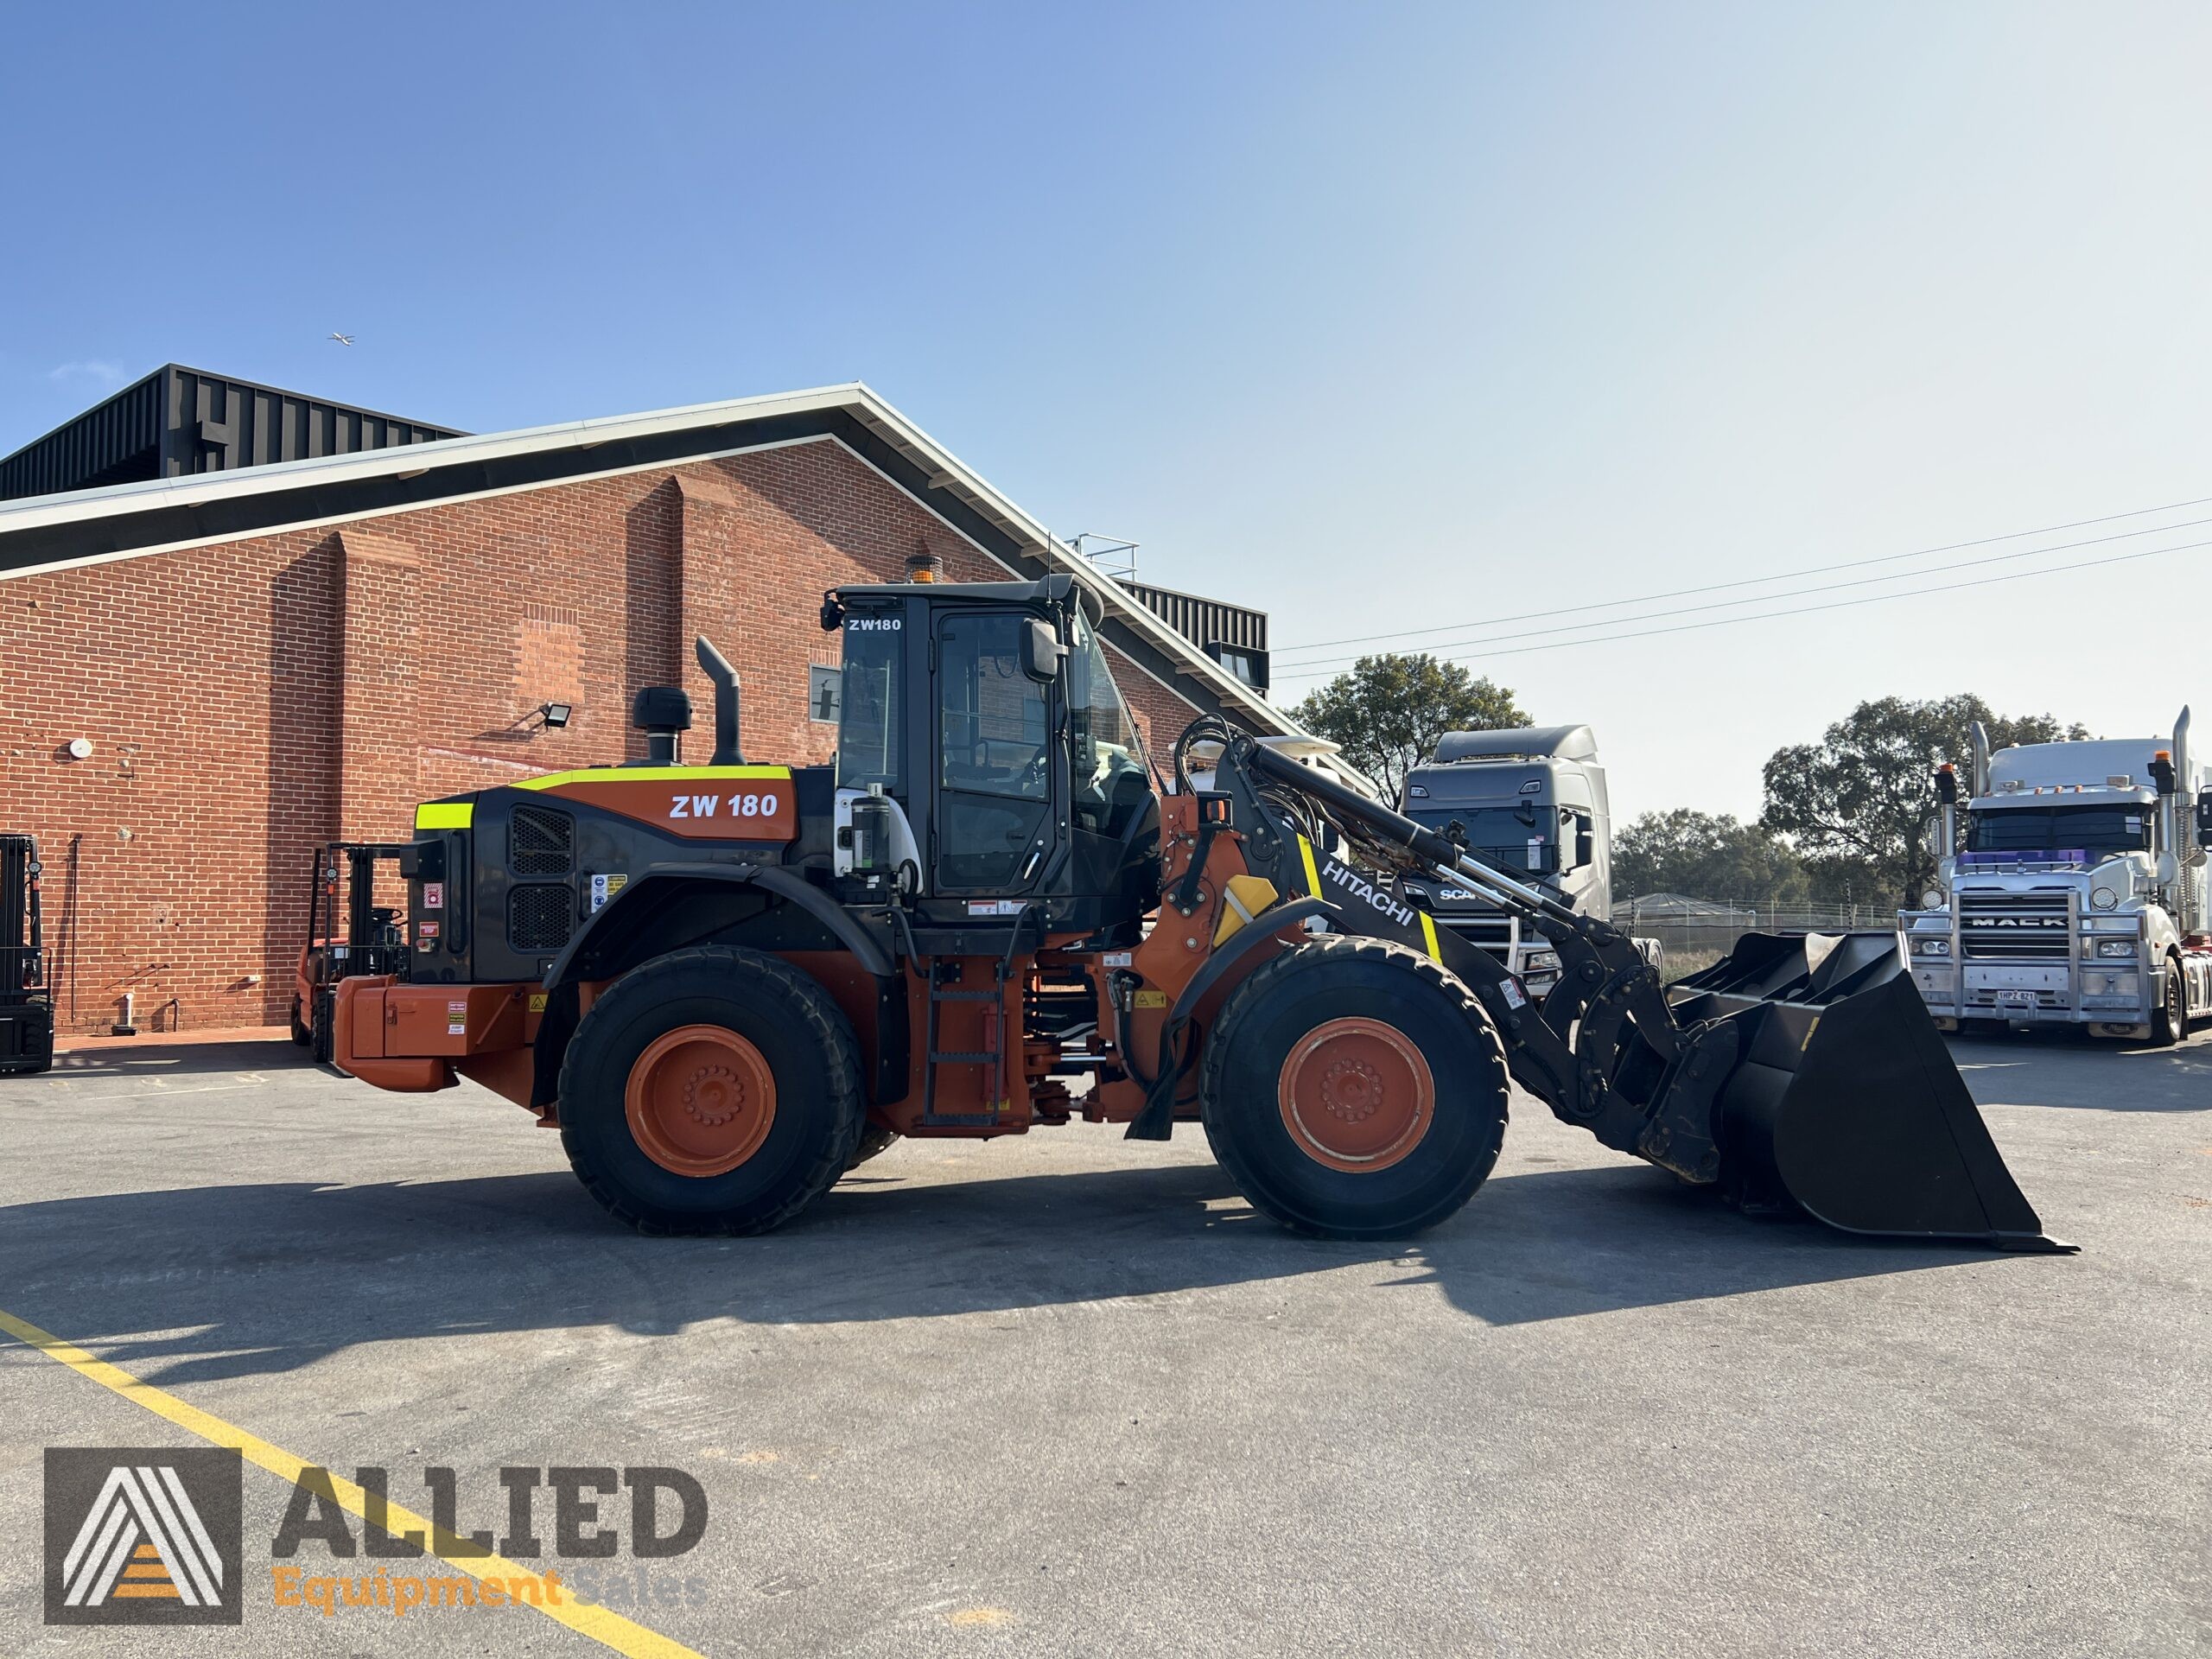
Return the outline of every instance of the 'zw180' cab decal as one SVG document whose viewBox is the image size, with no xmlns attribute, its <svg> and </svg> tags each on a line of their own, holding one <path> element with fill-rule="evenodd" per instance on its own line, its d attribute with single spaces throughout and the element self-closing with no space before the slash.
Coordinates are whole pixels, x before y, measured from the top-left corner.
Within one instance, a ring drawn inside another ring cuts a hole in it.
<svg viewBox="0 0 2212 1659">
<path fill-rule="evenodd" d="M 796 786 L 790 779 L 626 779 L 611 768 L 608 775 L 568 779 L 543 791 L 545 795 L 610 811 L 687 839 L 747 842 L 790 842 L 798 833 Z"/>
<path fill-rule="evenodd" d="M 753 819 L 775 815 L 779 798 L 773 793 L 747 792 L 721 795 L 677 793 L 671 797 L 668 817 L 672 819 L 706 819 L 723 816 L 729 819 Z M 728 806 L 726 814 L 721 813 L 725 798 Z"/>
</svg>

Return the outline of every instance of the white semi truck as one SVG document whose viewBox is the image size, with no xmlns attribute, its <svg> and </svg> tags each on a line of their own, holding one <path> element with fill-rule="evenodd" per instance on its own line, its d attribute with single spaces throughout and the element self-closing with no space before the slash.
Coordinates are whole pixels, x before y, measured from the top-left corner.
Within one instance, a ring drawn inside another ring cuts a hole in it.
<svg viewBox="0 0 2212 1659">
<path fill-rule="evenodd" d="M 1410 770 L 1401 810 L 1415 821 L 1452 835 L 1482 857 L 1580 912 L 1603 918 L 1610 915 L 1610 806 L 1594 735 L 1586 724 L 1446 734 L 1430 760 Z M 1437 921 L 1499 958 L 1539 998 L 1555 986 L 1560 971 L 1559 955 L 1548 940 L 1472 890 L 1424 877 L 1409 877 L 1400 887 Z"/>
<path fill-rule="evenodd" d="M 2053 1025 L 2085 1026 L 2091 1034 L 2173 1044 L 2186 1036 L 2192 1018 L 2212 1006 L 2212 939 L 2208 939 L 2206 846 L 2212 836 L 2212 779 L 2192 756 L 2186 708 L 2170 738 L 2066 741 L 1990 750 L 1984 728 L 1974 726 L 1966 800 L 1948 764 L 1936 775 L 1939 812 L 1932 834 L 1939 886 L 1898 920 L 1912 975 L 1937 1025 L 1950 1030 Z"/>
</svg>

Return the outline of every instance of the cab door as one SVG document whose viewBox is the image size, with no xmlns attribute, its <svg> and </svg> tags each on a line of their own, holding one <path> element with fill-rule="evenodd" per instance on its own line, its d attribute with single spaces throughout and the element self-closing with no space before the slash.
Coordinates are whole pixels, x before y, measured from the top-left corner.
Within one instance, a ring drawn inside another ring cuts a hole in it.
<svg viewBox="0 0 2212 1659">
<path fill-rule="evenodd" d="M 958 610 L 940 613 L 935 639 L 937 714 L 932 892 L 1016 895 L 1031 890 L 1048 861 L 1057 772 L 1052 688 L 1029 677 L 1022 659 L 1023 634 L 1031 619 L 1027 613 Z"/>
</svg>

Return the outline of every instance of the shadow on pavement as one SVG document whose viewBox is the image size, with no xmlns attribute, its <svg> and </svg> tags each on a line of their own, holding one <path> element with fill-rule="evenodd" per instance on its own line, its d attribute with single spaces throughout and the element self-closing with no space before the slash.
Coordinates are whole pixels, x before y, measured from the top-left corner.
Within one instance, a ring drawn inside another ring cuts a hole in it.
<svg viewBox="0 0 2212 1659">
<path fill-rule="evenodd" d="M 67 1080 L 107 1077 L 162 1077 L 220 1073 L 250 1073 L 313 1069 L 307 1049 L 280 1040 L 116 1046 L 67 1052 L 56 1055 L 52 1071 L 25 1081 Z"/>
<path fill-rule="evenodd" d="M 358 1343 L 473 1332 L 608 1326 L 654 1334 L 712 1319 L 806 1324 L 922 1318 L 1175 1294 L 1350 1268 L 1385 1274 L 1375 1295 L 1433 1287 L 1474 1320 L 1504 1325 L 1989 1261 L 1982 1251 L 1850 1238 L 1809 1224 L 1753 1222 L 1641 1165 L 1521 1173 L 1494 1178 L 1459 1217 L 1403 1245 L 1346 1244 L 1295 1238 L 1247 1209 L 1217 1166 L 1185 1165 L 942 1182 L 900 1180 L 888 1159 L 780 1233 L 753 1239 L 643 1239 L 607 1217 L 565 1172 L 383 1185 L 251 1184 L 54 1200 L 0 1208 L 0 1305 L 159 1383 L 285 1372 Z"/>
</svg>

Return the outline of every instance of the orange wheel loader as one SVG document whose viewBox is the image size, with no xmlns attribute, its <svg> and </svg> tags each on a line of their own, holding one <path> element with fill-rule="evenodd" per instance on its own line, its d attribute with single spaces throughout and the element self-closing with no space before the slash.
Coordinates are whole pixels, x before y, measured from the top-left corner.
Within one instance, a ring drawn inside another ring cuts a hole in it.
<svg viewBox="0 0 2212 1659">
<path fill-rule="evenodd" d="M 1355 1239 L 1403 1236 L 1452 1217 L 1479 1187 L 1497 1157 L 1513 1082 L 1608 1145 L 1756 1209 L 1802 1211 L 1847 1230 L 2057 1249 L 2012 1179 L 1897 956 L 1894 940 L 1753 940 L 1672 1001 L 1632 942 L 1408 819 L 1215 718 L 1196 721 L 1156 770 L 1109 671 L 1093 598 L 1065 575 L 1035 583 L 906 583 L 832 589 L 821 613 L 844 648 L 835 766 L 754 765 L 741 751 L 738 677 L 703 639 L 697 657 L 715 688 L 715 748 L 707 766 L 681 764 L 689 699 L 669 687 L 638 694 L 645 761 L 556 773 L 421 805 L 410 857 L 406 971 L 345 978 L 334 997 L 334 1058 L 350 1074 L 390 1090 L 435 1090 L 468 1076 L 557 1127 L 576 1174 L 607 1210 L 645 1231 L 760 1232 L 792 1218 L 893 1136 L 995 1137 L 1083 1116 L 1155 1141 L 1192 1120 L 1254 1206 L 1299 1232 Z M 1502 964 L 1398 896 L 1392 877 L 1417 871 L 1474 887 L 1556 945 L 1562 977 L 1539 1001 Z"/>
</svg>

